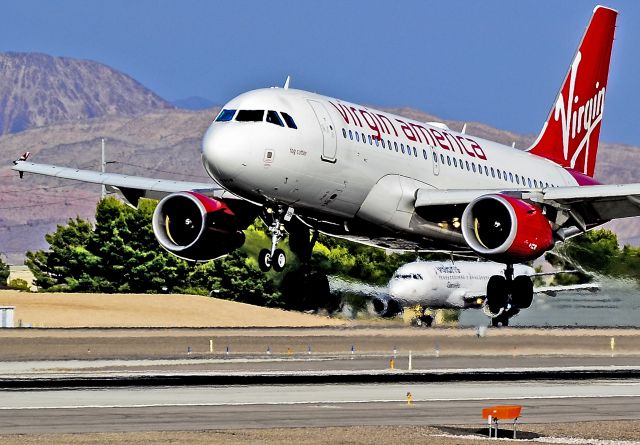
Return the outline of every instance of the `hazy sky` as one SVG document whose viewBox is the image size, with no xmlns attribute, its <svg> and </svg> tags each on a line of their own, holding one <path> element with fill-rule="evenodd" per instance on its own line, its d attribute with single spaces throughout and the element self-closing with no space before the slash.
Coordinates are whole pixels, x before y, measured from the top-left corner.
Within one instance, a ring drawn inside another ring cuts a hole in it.
<svg viewBox="0 0 640 445">
<path fill-rule="evenodd" d="M 595 4 L 589 1 L 526 0 L 510 1 L 483 0 L 413 1 L 205 1 L 115 0 L 104 1 L 72 0 L 42 1 L 24 0 L 2 3 L 0 25 L 0 51 L 34 51 L 100 61 L 126 73 L 168 100 L 200 95 L 219 104 L 246 90 L 282 84 L 288 74 L 292 76 L 292 86 L 371 105 L 412 107 L 446 118 L 480 122 L 521 133 L 537 133 L 548 112 Z M 620 11 L 601 137 L 607 141 L 640 145 L 640 1 L 616 0 L 605 3 Z"/>
</svg>

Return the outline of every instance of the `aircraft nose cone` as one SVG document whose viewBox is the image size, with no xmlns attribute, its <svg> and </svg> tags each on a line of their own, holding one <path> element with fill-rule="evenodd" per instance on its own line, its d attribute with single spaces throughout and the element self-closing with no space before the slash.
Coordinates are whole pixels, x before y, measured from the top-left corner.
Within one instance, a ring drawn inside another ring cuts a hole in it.
<svg viewBox="0 0 640 445">
<path fill-rule="evenodd" d="M 234 180 L 238 175 L 243 165 L 243 149 L 232 128 L 224 128 L 230 124 L 214 124 L 209 127 L 203 138 L 202 147 L 203 164 L 206 170 L 212 178 L 222 183 L 228 182 Z"/>
</svg>

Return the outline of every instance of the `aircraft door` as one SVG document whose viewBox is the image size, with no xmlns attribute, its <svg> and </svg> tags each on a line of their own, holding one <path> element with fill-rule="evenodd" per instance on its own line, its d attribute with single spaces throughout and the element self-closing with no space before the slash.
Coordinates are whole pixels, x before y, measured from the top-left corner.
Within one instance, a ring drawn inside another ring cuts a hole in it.
<svg viewBox="0 0 640 445">
<path fill-rule="evenodd" d="M 429 149 L 431 160 L 433 164 L 433 173 L 435 176 L 439 175 L 439 170 L 440 172 L 439 166 L 439 162 L 437 154 L 432 146 L 429 146 Z"/>
<path fill-rule="evenodd" d="M 334 163 L 336 162 L 337 144 L 337 137 L 335 128 L 329 114 L 323 104 L 317 101 L 309 100 L 308 101 L 316 116 L 323 136 L 323 153 L 321 157 L 322 160 L 327 162 Z"/>
</svg>

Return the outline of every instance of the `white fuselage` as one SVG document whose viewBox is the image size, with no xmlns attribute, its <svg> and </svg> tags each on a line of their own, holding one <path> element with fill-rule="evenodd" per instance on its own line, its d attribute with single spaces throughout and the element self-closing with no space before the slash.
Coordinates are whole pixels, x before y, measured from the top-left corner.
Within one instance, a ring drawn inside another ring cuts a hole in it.
<svg viewBox="0 0 640 445">
<path fill-rule="evenodd" d="M 546 159 L 506 146 L 450 130 L 441 124 L 429 124 L 358 105 L 300 90 L 272 88 L 247 92 L 235 98 L 224 106 L 224 110 L 263 110 L 289 114 L 295 121 L 296 129 L 275 124 L 265 120 L 240 122 L 232 115 L 230 120 L 212 123 L 204 136 L 202 150 L 205 169 L 218 182 L 230 191 L 246 199 L 259 203 L 271 202 L 293 207 L 298 215 L 309 215 L 345 226 L 351 221 L 357 220 L 372 223 L 393 233 L 410 233 L 416 225 L 408 222 L 415 213 L 415 193 L 417 189 L 482 189 L 499 191 L 577 185 L 576 180 L 565 169 Z M 433 234 L 416 231 L 413 235 L 427 237 Z M 459 236 L 453 244 L 465 245 Z"/>
<path fill-rule="evenodd" d="M 403 307 L 409 307 L 419 305 L 426 308 L 463 308 L 477 305 L 474 298 L 485 295 L 487 283 L 490 277 L 494 275 L 503 275 L 505 266 L 495 262 L 449 261 L 418 261 L 403 265 L 394 274 L 388 285 L 389 295 Z M 535 273 L 532 267 L 516 264 L 514 268 L 514 276 L 525 275 L 530 276 Z"/>
</svg>

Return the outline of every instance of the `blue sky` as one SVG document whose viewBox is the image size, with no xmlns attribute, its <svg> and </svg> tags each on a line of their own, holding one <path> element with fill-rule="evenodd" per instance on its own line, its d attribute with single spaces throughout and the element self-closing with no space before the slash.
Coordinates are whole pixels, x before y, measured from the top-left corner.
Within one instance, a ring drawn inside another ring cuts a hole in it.
<svg viewBox="0 0 640 445">
<path fill-rule="evenodd" d="M 32 51 L 99 61 L 127 73 L 168 100 L 200 95 L 221 104 L 245 90 L 282 84 L 287 75 L 292 75 L 292 86 L 369 105 L 413 107 L 446 118 L 480 122 L 521 133 L 537 133 L 547 115 L 580 38 L 596 3 L 587 1 L 524 0 L 514 1 L 376 1 L 213 1 L 113 0 L 105 1 L 69 0 L 47 1 L 22 0 L 3 4 L 0 26 L 0 51 Z M 620 11 L 601 138 L 607 141 L 640 145 L 640 26 L 640 2 L 616 0 L 604 3 Z"/>
</svg>

